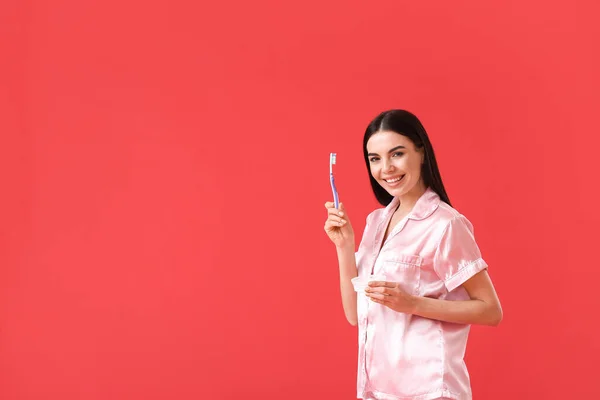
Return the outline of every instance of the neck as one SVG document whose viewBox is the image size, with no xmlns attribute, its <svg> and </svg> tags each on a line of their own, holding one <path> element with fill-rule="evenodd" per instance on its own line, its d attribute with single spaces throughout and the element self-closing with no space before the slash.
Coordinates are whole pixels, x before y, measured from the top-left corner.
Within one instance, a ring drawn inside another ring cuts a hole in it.
<svg viewBox="0 0 600 400">
<path fill-rule="evenodd" d="M 423 195 L 427 188 L 426 187 L 422 180 L 418 180 L 420 181 L 407 193 L 403 195 L 398 197 L 400 204 L 397 211 L 402 213 L 406 213 L 410 212 L 415 205 L 419 198 Z"/>
</svg>

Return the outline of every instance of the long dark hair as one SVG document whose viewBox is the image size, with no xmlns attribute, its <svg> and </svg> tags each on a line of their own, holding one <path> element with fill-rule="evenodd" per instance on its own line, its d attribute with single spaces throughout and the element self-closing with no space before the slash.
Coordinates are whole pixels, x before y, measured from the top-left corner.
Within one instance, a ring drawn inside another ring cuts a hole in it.
<svg viewBox="0 0 600 400">
<path fill-rule="evenodd" d="M 388 193 L 373 177 L 371 174 L 370 164 L 367 149 L 367 142 L 374 133 L 385 131 L 391 131 L 407 137 L 413 142 L 417 149 L 424 149 L 424 162 L 421 168 L 421 176 L 426 186 L 429 187 L 438 194 L 441 200 L 451 205 L 443 184 L 436 160 L 433 148 L 425 129 L 417 117 L 408 111 L 402 110 L 388 110 L 380 114 L 371 121 L 366 130 L 363 141 L 363 151 L 371 186 L 374 194 L 379 203 L 386 207 L 393 200 L 393 196 Z"/>
</svg>

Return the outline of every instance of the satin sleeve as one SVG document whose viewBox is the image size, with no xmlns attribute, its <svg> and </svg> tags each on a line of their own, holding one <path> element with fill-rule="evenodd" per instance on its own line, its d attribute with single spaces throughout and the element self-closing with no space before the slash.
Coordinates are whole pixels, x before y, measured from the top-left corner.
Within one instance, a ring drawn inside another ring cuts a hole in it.
<svg viewBox="0 0 600 400">
<path fill-rule="evenodd" d="M 479 248 L 475 240 L 473 227 L 469 220 L 462 215 L 458 215 L 449 222 L 440 240 L 434 257 L 433 266 L 436 273 L 443 282 L 449 293 L 461 285 L 477 273 L 487 268 L 487 264 L 483 259 Z"/>
</svg>

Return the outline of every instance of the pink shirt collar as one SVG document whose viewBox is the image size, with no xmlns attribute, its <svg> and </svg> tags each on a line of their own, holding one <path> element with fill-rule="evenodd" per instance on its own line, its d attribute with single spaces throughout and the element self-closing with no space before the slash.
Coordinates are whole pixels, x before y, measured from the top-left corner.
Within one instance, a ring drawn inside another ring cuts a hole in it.
<svg viewBox="0 0 600 400">
<path fill-rule="evenodd" d="M 429 187 L 418 200 L 408 216 L 409 219 L 418 220 L 422 220 L 432 215 L 433 213 L 438 207 L 441 201 L 439 195 Z M 395 196 L 387 207 L 386 207 L 384 212 L 386 216 L 395 211 L 399 204 L 399 199 Z"/>
</svg>

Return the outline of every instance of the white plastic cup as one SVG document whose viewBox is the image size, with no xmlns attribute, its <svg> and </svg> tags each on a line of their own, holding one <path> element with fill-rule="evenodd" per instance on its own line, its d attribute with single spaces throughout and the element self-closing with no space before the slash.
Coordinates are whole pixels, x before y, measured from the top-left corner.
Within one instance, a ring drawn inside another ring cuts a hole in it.
<svg viewBox="0 0 600 400">
<path fill-rule="evenodd" d="M 355 291 L 359 293 L 364 293 L 365 289 L 368 285 L 369 282 L 374 281 L 386 281 L 386 276 L 381 274 L 377 275 L 371 275 L 362 277 L 358 276 L 351 279 Z"/>
</svg>

